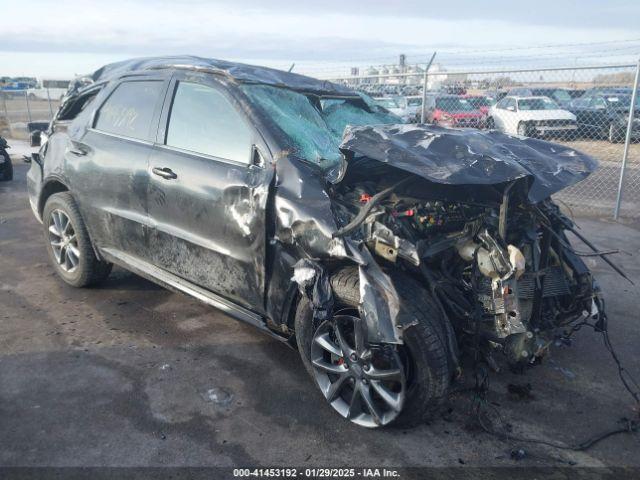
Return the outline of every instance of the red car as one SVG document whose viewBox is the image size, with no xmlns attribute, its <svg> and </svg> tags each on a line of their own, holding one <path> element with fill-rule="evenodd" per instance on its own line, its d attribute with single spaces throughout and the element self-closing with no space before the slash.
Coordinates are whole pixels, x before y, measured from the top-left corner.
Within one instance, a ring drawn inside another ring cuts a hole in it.
<svg viewBox="0 0 640 480">
<path fill-rule="evenodd" d="M 431 123 L 451 127 L 459 127 L 480 128 L 484 125 L 485 114 L 478 110 L 465 98 L 455 95 L 434 95 L 436 96 L 427 97 L 426 104 L 427 121 Z"/>
</svg>

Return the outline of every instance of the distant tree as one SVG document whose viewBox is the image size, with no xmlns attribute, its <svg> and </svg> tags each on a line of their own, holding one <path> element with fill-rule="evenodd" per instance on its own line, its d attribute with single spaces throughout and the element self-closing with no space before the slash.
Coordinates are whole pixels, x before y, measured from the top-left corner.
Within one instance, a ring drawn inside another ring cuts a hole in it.
<svg viewBox="0 0 640 480">
<path fill-rule="evenodd" d="M 612 84 L 621 85 L 632 84 L 634 80 L 634 73 L 630 72 L 615 72 L 617 73 L 602 74 L 596 75 L 592 81 L 596 84 Z"/>
</svg>

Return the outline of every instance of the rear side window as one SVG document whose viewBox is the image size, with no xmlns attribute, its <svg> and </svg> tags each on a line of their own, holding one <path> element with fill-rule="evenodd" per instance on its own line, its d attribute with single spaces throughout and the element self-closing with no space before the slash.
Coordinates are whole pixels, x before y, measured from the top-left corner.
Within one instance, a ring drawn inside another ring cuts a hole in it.
<svg viewBox="0 0 640 480">
<path fill-rule="evenodd" d="M 112 93 L 100 109 L 95 124 L 97 130 L 138 139 L 148 139 L 150 127 L 156 105 L 163 86 L 163 81 L 132 81 L 120 84 Z"/>
<path fill-rule="evenodd" d="M 76 97 L 67 101 L 58 113 L 57 120 L 73 120 L 93 101 L 100 90 L 96 89 Z"/>
<path fill-rule="evenodd" d="M 214 88 L 205 85 L 183 82 L 179 82 L 171 109 L 166 141 L 167 145 L 189 151 L 243 163 L 249 163 L 252 143 L 252 135 L 250 129 L 237 110 L 221 92 Z"/>
</svg>

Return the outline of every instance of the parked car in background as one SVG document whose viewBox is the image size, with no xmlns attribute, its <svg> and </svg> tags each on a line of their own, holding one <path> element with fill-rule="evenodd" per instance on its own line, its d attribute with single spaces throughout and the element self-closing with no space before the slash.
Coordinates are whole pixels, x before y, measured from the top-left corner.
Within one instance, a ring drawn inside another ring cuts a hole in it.
<svg viewBox="0 0 640 480">
<path fill-rule="evenodd" d="M 449 94 L 456 95 L 462 95 L 466 94 L 467 91 L 465 86 L 461 85 L 444 85 L 442 88 L 443 91 Z"/>
<path fill-rule="evenodd" d="M 581 97 L 587 91 L 584 89 L 568 89 L 567 91 L 568 93 L 571 97 L 573 99 Z"/>
<path fill-rule="evenodd" d="M 10 147 L 8 145 L 7 140 L 0 136 L 0 181 L 8 181 L 13 179 L 13 168 L 10 156 L 7 151 Z"/>
<path fill-rule="evenodd" d="M 394 114 L 399 116 L 402 114 L 403 110 L 396 98 L 388 97 L 375 98 L 375 103 L 390 112 Z"/>
<path fill-rule="evenodd" d="M 625 94 L 588 93 L 581 97 L 572 101 L 569 107 L 570 111 L 576 116 L 579 133 L 590 138 L 606 138 L 612 143 L 623 141 L 625 137 L 629 118 L 631 95 Z M 640 114 L 638 110 L 640 106 L 640 98 L 636 98 L 636 110 L 632 127 L 632 139 L 640 139 Z"/>
<path fill-rule="evenodd" d="M 544 96 L 553 100 L 562 107 L 566 107 L 572 98 L 568 91 L 563 88 L 541 88 L 520 87 L 509 89 L 508 96 L 530 97 L 531 96 Z"/>
<path fill-rule="evenodd" d="M 489 128 L 496 128 L 504 132 L 524 136 L 533 136 L 538 137 L 576 134 L 577 128 L 576 117 L 570 112 L 562 108 L 552 100 L 547 97 L 541 96 L 523 97 L 507 96 L 491 108 L 487 122 Z"/>
<path fill-rule="evenodd" d="M 456 95 L 439 94 L 441 95 L 427 95 L 425 106 L 427 122 L 444 126 L 455 127 L 459 127 L 480 128 L 484 125 L 485 115 L 464 98 Z"/>
<path fill-rule="evenodd" d="M 620 94 L 625 94 L 632 95 L 632 88 L 625 86 L 599 86 L 597 87 L 593 87 L 585 91 L 584 96 L 591 96 L 597 94 L 605 94 L 609 95 Z"/>
<path fill-rule="evenodd" d="M 466 94 L 463 98 L 469 102 L 473 107 L 481 112 L 486 115 L 488 114 L 490 108 L 495 102 L 493 98 L 483 95 L 472 95 Z"/>
<path fill-rule="evenodd" d="M 422 96 L 416 95 L 412 96 L 399 97 L 397 100 L 400 109 L 396 114 L 402 118 L 406 123 L 413 123 L 418 121 L 421 114 L 422 100 Z"/>
</svg>

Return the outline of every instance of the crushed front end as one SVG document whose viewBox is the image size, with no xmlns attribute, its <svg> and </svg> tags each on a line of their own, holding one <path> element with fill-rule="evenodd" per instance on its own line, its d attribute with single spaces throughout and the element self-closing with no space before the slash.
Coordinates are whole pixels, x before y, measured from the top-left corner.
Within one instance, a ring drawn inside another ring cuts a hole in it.
<svg viewBox="0 0 640 480">
<path fill-rule="evenodd" d="M 336 217 L 342 226 L 334 236 L 367 246 L 385 273 L 398 268 L 421 281 L 452 326 L 450 342 L 453 362 L 459 346 L 479 349 L 489 360 L 493 351 L 501 350 L 512 365 L 534 363 L 545 354 L 559 329 L 589 317 L 598 319 L 601 305 L 597 288 L 589 270 L 567 238 L 567 231 L 573 231 L 573 224 L 550 198 L 550 194 L 580 179 L 595 165 L 590 158 L 538 141 L 527 146 L 523 141 L 502 135 L 477 134 L 425 126 L 399 126 L 395 127 L 358 127 L 359 131 L 347 132 L 343 146 L 349 160 L 345 176 L 335 187 L 333 194 Z M 377 151 L 371 147 L 374 135 L 379 143 Z M 554 154 L 560 163 L 551 162 Z"/>
</svg>

